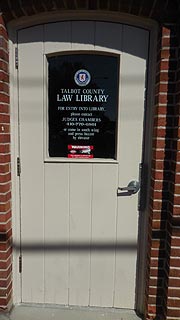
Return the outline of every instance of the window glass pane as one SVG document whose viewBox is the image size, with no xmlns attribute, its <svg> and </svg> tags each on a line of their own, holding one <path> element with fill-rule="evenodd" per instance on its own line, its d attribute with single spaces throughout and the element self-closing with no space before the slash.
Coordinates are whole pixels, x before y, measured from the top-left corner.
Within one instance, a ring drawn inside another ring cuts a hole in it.
<svg viewBox="0 0 180 320">
<path fill-rule="evenodd" d="M 110 56 L 98 54 L 84 54 L 70 54 L 48 57 L 48 111 L 49 133 L 48 149 L 50 157 L 86 158 L 108 158 L 115 159 L 116 155 L 117 116 L 118 104 L 118 87 L 119 65 L 119 58 L 116 56 Z"/>
</svg>

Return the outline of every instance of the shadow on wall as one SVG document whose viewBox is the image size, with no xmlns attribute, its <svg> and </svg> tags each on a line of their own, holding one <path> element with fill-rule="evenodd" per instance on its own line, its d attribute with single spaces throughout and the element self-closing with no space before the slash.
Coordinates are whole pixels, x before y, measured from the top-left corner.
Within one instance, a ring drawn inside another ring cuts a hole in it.
<svg viewBox="0 0 180 320">
<path fill-rule="evenodd" d="M 133 26 L 129 26 L 125 24 L 105 22 L 95 21 L 66 21 L 64 22 L 58 22 L 36 26 L 31 27 L 21 30 L 20 29 L 21 36 L 17 40 L 18 44 L 31 42 L 52 43 L 53 47 L 57 43 L 72 43 L 85 45 L 89 45 L 93 48 L 97 50 L 101 50 L 101 48 L 111 49 L 120 51 L 128 53 L 138 57 L 142 59 L 146 59 L 146 49 L 148 46 L 149 37 L 145 37 L 145 34 L 149 34 L 149 31 L 138 27 Z M 96 31 L 96 35 L 94 35 L 95 29 Z M 28 41 L 28 34 L 30 39 Z M 108 24 L 109 28 L 106 28 Z M 131 40 L 129 43 L 129 38 Z"/>
<path fill-rule="evenodd" d="M 69 242 L 71 243 L 66 242 L 62 242 L 56 243 L 58 242 L 47 243 L 35 242 L 33 241 L 32 243 L 28 242 L 27 243 L 23 243 L 21 247 L 19 244 L 13 243 L 13 249 L 18 251 L 21 250 L 25 252 L 31 252 L 29 253 L 36 252 L 46 252 L 50 253 L 57 252 L 62 253 L 60 252 L 70 251 L 86 253 L 91 251 L 98 251 L 99 254 L 105 252 L 116 251 L 116 252 L 120 251 L 124 252 L 135 251 L 137 250 L 137 244 L 134 242 L 125 243 L 119 242 L 91 242 L 93 243 L 87 242 Z"/>
</svg>

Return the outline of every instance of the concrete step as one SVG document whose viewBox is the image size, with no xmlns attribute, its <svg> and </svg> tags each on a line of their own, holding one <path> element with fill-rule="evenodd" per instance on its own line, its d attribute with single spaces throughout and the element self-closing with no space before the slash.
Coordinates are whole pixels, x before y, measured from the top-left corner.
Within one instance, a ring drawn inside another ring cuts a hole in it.
<svg viewBox="0 0 180 320">
<path fill-rule="evenodd" d="M 14 307 L 10 314 L 0 314 L 0 320 L 140 320 L 140 319 L 133 310 L 121 309 L 104 308 L 82 307 L 74 307 L 43 305 L 30 305 L 22 304 Z"/>
</svg>

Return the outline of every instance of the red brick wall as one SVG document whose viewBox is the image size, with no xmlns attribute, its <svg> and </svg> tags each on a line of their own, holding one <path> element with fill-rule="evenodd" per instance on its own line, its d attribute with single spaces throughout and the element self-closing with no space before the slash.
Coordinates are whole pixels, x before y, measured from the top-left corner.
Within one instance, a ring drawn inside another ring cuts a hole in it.
<svg viewBox="0 0 180 320">
<path fill-rule="evenodd" d="M 8 72 L 9 68 L 8 63 L 9 59 L 8 52 L 8 37 L 2 16 L 0 16 L 0 309 L 6 309 L 11 298 L 12 287 L 11 266 L 11 250 L 11 238 L 12 234 L 11 227 L 11 179 L 10 156 L 10 124 L 9 101 L 9 76 Z"/>
<path fill-rule="evenodd" d="M 141 1 L 120 1 L 106 0 L 98 1 L 94 0 L 80 1 L 31 1 L 1 0 L 0 7 L 7 21 L 26 15 L 33 15 L 43 11 L 85 9 L 92 11 L 109 10 L 130 13 L 140 16 L 149 17 L 162 22 L 159 31 L 157 54 L 156 87 L 154 110 L 154 122 L 151 185 L 151 199 L 149 211 L 149 227 L 146 288 L 146 319 L 180 319 L 180 273 L 180 172 L 180 122 L 179 118 L 180 110 L 180 48 L 178 48 L 178 38 L 175 25 L 164 25 L 163 19 L 174 21 L 179 17 L 177 2 L 173 1 L 145 1 L 143 6 Z M 8 52 L 7 35 L 2 18 L 0 18 L 0 308 L 5 310 L 11 298 L 12 286 L 11 269 L 11 203 L 10 150 L 9 120 Z"/>
<path fill-rule="evenodd" d="M 180 317 L 180 300 L 175 298 L 180 296 L 180 292 L 177 287 L 180 283 L 180 259 L 177 257 L 180 256 L 180 238 L 173 238 L 172 242 L 172 235 L 176 235 L 180 237 L 180 221 L 178 218 L 178 213 L 180 216 L 180 189 L 178 185 L 180 182 L 178 171 L 178 158 L 179 154 L 176 149 L 180 147 L 178 136 L 179 132 L 178 125 L 179 117 L 180 77 L 180 73 L 177 68 L 178 55 L 179 55 L 177 39 L 177 31 L 175 26 L 170 25 L 160 28 L 158 43 L 157 58 L 156 90 L 154 112 L 155 110 L 154 119 L 153 148 L 151 184 L 151 197 L 149 227 L 149 242 L 146 295 L 147 299 L 147 319 L 173 319 L 177 316 Z M 171 279 L 177 275 L 177 282 Z M 175 291 L 172 287 L 176 287 Z"/>
<path fill-rule="evenodd" d="M 168 272 L 167 287 L 167 319 L 180 319 L 180 45 L 177 49 L 178 54 L 178 58 L 176 70 L 176 83 L 174 111 L 171 132 L 171 179 L 169 197 L 168 220 L 167 230 L 168 234 L 167 241 L 167 250 L 169 254 L 167 265 Z M 174 45 L 173 40 L 171 45 Z M 174 40 L 177 42 L 177 39 Z"/>
<path fill-rule="evenodd" d="M 149 230 L 148 239 L 149 243 L 148 250 L 148 259 L 147 282 L 146 294 L 147 300 L 147 319 L 154 319 L 157 314 L 164 315 L 164 310 L 165 282 L 165 276 L 164 261 L 165 257 L 164 252 L 166 244 L 165 238 L 166 216 L 166 210 L 167 200 L 163 198 L 163 193 L 164 185 L 163 178 L 165 167 L 165 143 L 166 125 L 167 103 L 168 77 L 168 69 L 170 53 L 169 47 L 170 45 L 169 30 L 164 28 L 160 28 L 159 32 L 157 50 L 156 82 L 155 93 L 154 118 L 153 144 L 152 161 L 151 190 L 151 194 L 149 224 Z M 168 181 L 166 187 L 168 190 Z"/>
</svg>

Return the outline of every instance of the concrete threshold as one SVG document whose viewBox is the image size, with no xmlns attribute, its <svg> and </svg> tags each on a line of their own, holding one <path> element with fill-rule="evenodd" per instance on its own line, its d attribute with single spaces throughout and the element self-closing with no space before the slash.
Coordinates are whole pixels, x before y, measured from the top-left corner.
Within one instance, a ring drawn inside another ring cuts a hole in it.
<svg viewBox="0 0 180 320">
<path fill-rule="evenodd" d="M 104 308 L 88 307 L 74 307 L 43 305 L 37 305 L 21 304 L 15 306 L 9 314 L 0 314 L 0 320 L 140 320 L 140 319 L 133 310 L 121 309 Z"/>
</svg>

